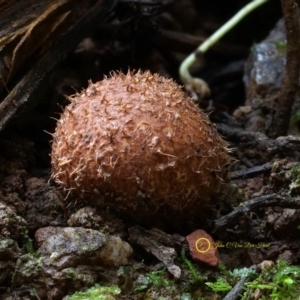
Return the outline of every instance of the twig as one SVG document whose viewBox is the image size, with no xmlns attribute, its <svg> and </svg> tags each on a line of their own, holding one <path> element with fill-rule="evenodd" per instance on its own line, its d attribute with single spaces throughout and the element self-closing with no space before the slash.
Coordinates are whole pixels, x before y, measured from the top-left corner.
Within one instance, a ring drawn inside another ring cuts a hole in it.
<svg viewBox="0 0 300 300">
<path fill-rule="evenodd" d="M 232 180 L 240 178 L 246 179 L 244 178 L 251 178 L 262 173 L 265 173 L 266 171 L 270 171 L 273 165 L 274 164 L 269 162 L 265 164 L 260 166 L 257 166 L 243 170 L 235 171 L 230 173 L 229 176 L 231 180 Z"/>
<path fill-rule="evenodd" d="M 214 221 L 215 225 L 215 230 L 214 228 L 213 234 L 227 227 L 241 216 L 244 215 L 250 211 L 257 208 L 271 206 L 278 206 L 286 208 L 293 208 L 300 209 L 300 203 L 299 198 L 295 197 L 288 197 L 278 196 L 275 194 L 266 195 L 254 198 L 248 201 L 243 202 L 230 213 Z"/>
<path fill-rule="evenodd" d="M 279 137 L 275 139 L 270 139 L 265 135 L 261 133 L 255 132 L 249 132 L 239 128 L 234 127 L 224 124 L 221 123 L 217 125 L 217 131 L 229 141 L 237 145 L 242 148 L 254 148 L 261 153 L 261 156 L 266 156 L 274 158 L 274 155 L 279 155 L 284 154 L 286 157 L 286 153 L 292 151 L 300 151 L 300 137 L 294 136 L 287 136 Z"/>
<path fill-rule="evenodd" d="M 237 282 L 233 288 L 223 299 L 224 300 L 235 300 L 240 298 L 240 295 L 246 282 L 248 282 L 251 278 L 252 275 L 255 271 L 256 273 L 258 269 L 256 265 L 254 265 L 249 268 L 250 269 L 254 272 L 252 272 L 247 276 L 242 278 Z"/>
<path fill-rule="evenodd" d="M 300 29 L 298 5 L 297 5 L 295 0 L 281 0 L 281 2 L 286 31 L 287 47 L 286 62 L 285 73 L 283 82 L 283 86 L 278 96 L 278 102 L 275 117 L 273 123 L 273 129 L 270 134 L 275 137 L 286 135 L 288 130 L 292 108 L 298 88 L 299 77 L 300 61 Z"/>
</svg>

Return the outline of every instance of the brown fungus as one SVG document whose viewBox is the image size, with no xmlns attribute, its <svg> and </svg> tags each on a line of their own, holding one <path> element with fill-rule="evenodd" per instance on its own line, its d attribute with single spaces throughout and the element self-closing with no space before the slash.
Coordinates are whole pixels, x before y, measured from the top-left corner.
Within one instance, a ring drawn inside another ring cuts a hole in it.
<svg viewBox="0 0 300 300">
<path fill-rule="evenodd" d="M 94 204 L 101 197 L 107 205 L 115 210 L 127 213 L 139 219 L 168 214 L 174 216 L 187 217 L 195 215 L 214 202 L 215 196 L 222 192 L 231 159 L 228 154 L 228 144 L 221 138 L 208 118 L 174 81 L 149 72 L 140 72 L 134 73 L 113 73 L 111 77 L 96 83 L 90 83 L 87 89 L 70 98 L 71 103 L 67 106 L 62 114 L 53 137 L 52 148 L 52 159 L 53 179 L 67 190 L 71 190 L 79 197 Z"/>
</svg>

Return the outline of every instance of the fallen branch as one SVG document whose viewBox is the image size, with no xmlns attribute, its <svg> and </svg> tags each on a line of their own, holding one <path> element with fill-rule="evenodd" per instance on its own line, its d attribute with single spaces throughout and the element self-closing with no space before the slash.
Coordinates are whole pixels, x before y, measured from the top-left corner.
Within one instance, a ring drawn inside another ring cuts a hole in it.
<svg viewBox="0 0 300 300">
<path fill-rule="evenodd" d="M 271 170 L 273 165 L 274 164 L 269 162 L 265 164 L 264 165 L 252 167 L 253 168 L 244 169 L 232 172 L 229 175 L 230 179 L 233 180 L 241 178 L 243 179 L 250 178 L 254 177 L 258 175 L 266 172 Z"/>
<path fill-rule="evenodd" d="M 299 209 L 300 207 L 300 202 L 298 197 L 290 197 L 278 196 L 275 194 L 266 195 L 254 198 L 248 201 L 243 202 L 230 213 L 214 221 L 215 228 L 213 233 L 220 231 L 228 227 L 241 216 L 242 216 L 255 209 L 259 208 L 273 206 L 271 207 L 277 206 L 286 208 L 290 208 Z"/>
<path fill-rule="evenodd" d="M 286 156 L 286 152 L 293 151 L 300 151 L 300 137 L 294 136 L 284 136 L 273 139 L 268 138 L 267 136 L 261 133 L 257 132 L 249 132 L 239 128 L 220 123 L 217 126 L 217 131 L 229 141 L 238 146 L 242 148 L 254 148 L 261 152 L 263 156 L 267 155 L 273 158 L 276 155 L 282 155 L 282 154 Z"/>
</svg>

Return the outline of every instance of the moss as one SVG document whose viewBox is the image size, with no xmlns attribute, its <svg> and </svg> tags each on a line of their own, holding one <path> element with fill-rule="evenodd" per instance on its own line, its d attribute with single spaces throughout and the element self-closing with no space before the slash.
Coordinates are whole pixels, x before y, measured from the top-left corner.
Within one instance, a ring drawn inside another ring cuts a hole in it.
<svg viewBox="0 0 300 300">
<path fill-rule="evenodd" d="M 169 299 L 176 300 L 187 299 L 186 296 L 189 292 L 184 289 L 182 282 L 176 281 L 174 278 L 170 277 L 166 269 L 155 270 L 150 272 L 139 276 L 136 282 L 134 290 L 136 298 L 132 299 L 155 300 L 171 300 Z"/>
<path fill-rule="evenodd" d="M 42 257 L 38 257 L 34 254 L 32 254 L 28 253 L 30 254 L 25 254 L 21 256 L 18 260 L 15 272 L 14 273 L 14 277 L 18 276 L 23 278 L 23 282 L 26 279 L 31 280 L 40 276 L 42 269 Z"/>
<path fill-rule="evenodd" d="M 294 195 L 295 195 L 299 194 L 300 190 L 300 163 L 299 165 L 298 163 L 291 167 L 290 172 L 290 178 L 291 182 L 289 185 L 289 194 Z"/>
<path fill-rule="evenodd" d="M 84 268 L 84 267 L 79 266 L 76 268 L 66 268 L 61 271 L 62 277 L 63 278 L 69 282 L 71 282 L 74 289 L 72 291 L 78 290 L 82 287 L 89 287 L 94 285 L 95 283 L 95 278 L 92 271 L 85 269 Z"/>
<path fill-rule="evenodd" d="M 291 174 L 292 178 L 295 182 L 300 183 L 300 164 L 295 164 L 291 169 Z"/>
<path fill-rule="evenodd" d="M 291 116 L 291 121 L 295 123 L 298 123 L 300 120 L 300 110 L 296 110 Z"/>
<path fill-rule="evenodd" d="M 205 283 L 213 292 L 224 295 L 224 293 L 229 292 L 236 283 L 242 278 L 249 277 L 250 275 L 251 277 L 254 272 L 249 268 L 243 268 L 231 270 L 227 270 L 225 266 L 221 264 L 219 267 L 219 272 L 216 277 L 216 281 L 212 282 L 207 282 Z"/>
<path fill-rule="evenodd" d="M 121 266 L 118 270 L 117 274 L 118 280 L 117 285 L 121 288 L 122 292 L 122 294 L 126 294 L 133 290 L 133 271 L 131 267 L 129 267 Z"/>
<path fill-rule="evenodd" d="M 113 296 L 120 294 L 121 292 L 120 288 L 119 287 L 114 285 L 109 287 L 101 286 L 97 283 L 96 285 L 87 290 L 83 292 L 76 292 L 76 293 L 72 295 L 67 297 L 67 300 L 113 300 L 116 298 Z"/>
<path fill-rule="evenodd" d="M 286 40 L 279 40 L 274 43 L 277 49 L 280 50 L 284 50 L 284 51 L 286 50 L 287 42 Z"/>
<path fill-rule="evenodd" d="M 196 269 L 194 265 L 193 265 L 191 261 L 190 261 L 186 258 L 184 250 L 181 253 L 181 257 L 183 261 L 186 265 L 191 276 L 192 276 L 193 280 L 192 284 L 197 283 L 202 283 L 204 282 L 204 278 L 198 274 Z"/>
<path fill-rule="evenodd" d="M 134 290 L 137 291 L 142 291 L 146 290 L 151 287 L 160 289 L 161 288 L 165 288 L 169 287 L 173 285 L 173 282 L 167 278 L 168 274 L 164 268 L 163 270 L 153 271 L 141 276 L 138 279 L 138 283 L 140 284 L 136 285 L 136 286 Z"/>
<path fill-rule="evenodd" d="M 224 278 L 221 277 L 216 280 L 218 281 L 212 282 L 207 282 L 206 285 L 210 287 L 214 292 L 227 292 L 231 290 L 232 288 L 232 286 L 226 282 Z"/>
<path fill-rule="evenodd" d="M 274 266 L 267 268 L 263 269 L 259 277 L 254 280 L 254 281 L 246 283 L 245 287 L 245 291 L 241 299 L 244 300 L 249 299 L 249 296 L 255 292 L 253 291 L 260 291 L 260 299 L 280 300 L 283 299 L 298 299 L 300 290 L 300 266 L 289 266 L 286 262 L 282 261 L 278 261 Z"/>
<path fill-rule="evenodd" d="M 161 270 L 157 271 L 154 271 L 147 274 L 146 276 L 152 284 L 153 286 L 158 287 L 164 287 L 171 286 L 172 284 L 172 282 L 170 280 L 166 279 L 166 275 L 167 275 L 165 270 Z"/>
</svg>

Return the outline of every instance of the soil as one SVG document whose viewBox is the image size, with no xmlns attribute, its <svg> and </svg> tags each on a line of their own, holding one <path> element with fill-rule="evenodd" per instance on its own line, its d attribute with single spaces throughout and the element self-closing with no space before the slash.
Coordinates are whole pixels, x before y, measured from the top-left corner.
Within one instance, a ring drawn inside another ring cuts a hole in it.
<svg viewBox="0 0 300 300">
<path fill-rule="evenodd" d="M 192 276 L 181 253 L 185 249 L 186 256 L 192 261 L 185 236 L 198 229 L 206 230 L 222 247 L 218 248 L 218 261 L 229 269 L 248 267 L 265 261 L 282 259 L 292 264 L 300 264 L 299 237 L 300 211 L 296 202 L 300 193 L 299 136 L 298 97 L 295 103 L 289 131 L 293 135 L 271 140 L 270 125 L 273 97 L 280 89 L 283 76 L 272 76 L 272 67 L 281 75 L 284 71 L 284 50 L 274 47 L 284 36 L 279 5 L 267 3 L 249 16 L 210 51 L 205 55 L 193 70 L 193 75 L 203 78 L 211 88 L 211 97 L 200 102 L 200 107 L 207 111 L 220 132 L 231 144 L 233 157 L 236 161 L 232 167 L 227 192 L 221 204 L 213 207 L 207 219 L 185 221 L 185 225 L 178 229 L 161 228 L 155 229 L 143 228 L 133 220 L 105 209 L 79 203 L 75 199 L 64 201 L 69 195 L 51 180 L 51 134 L 62 109 L 68 102 L 65 97 L 85 88 L 90 80 L 96 82 L 115 70 L 149 70 L 174 79 L 180 83 L 178 68 L 182 60 L 241 7 L 246 1 L 218 1 L 212 4 L 202 1 L 176 1 L 167 11 L 156 16 L 144 16 L 141 11 L 133 9 L 131 21 L 121 22 L 126 19 L 121 10 L 112 27 L 101 28 L 92 35 L 85 38 L 78 46 L 44 81 L 35 107 L 28 107 L 9 124 L 0 134 L 0 299 L 60 299 L 99 283 L 105 285 L 117 284 L 122 293 L 102 299 L 153 299 L 159 296 L 163 299 L 219 299 L 222 298 L 203 287 L 191 286 Z M 165 281 L 177 278 L 176 286 L 170 284 L 158 293 L 147 274 L 160 271 L 164 266 L 167 270 Z M 215 268 L 194 262 L 197 270 L 208 280 L 214 276 Z M 266 53 L 272 48 L 271 62 L 268 55 L 264 56 L 263 64 L 259 65 L 259 54 L 267 47 Z M 229 219 L 230 214 L 243 204 L 245 209 Z M 255 74 L 265 72 L 265 82 L 261 82 Z M 261 204 L 252 205 L 253 200 Z"/>
</svg>

